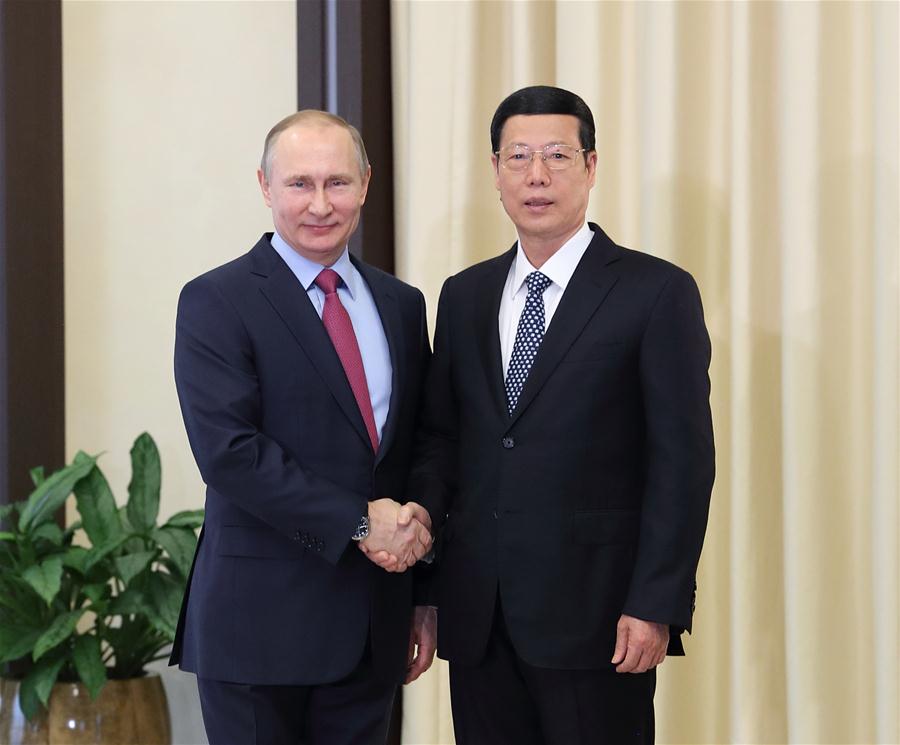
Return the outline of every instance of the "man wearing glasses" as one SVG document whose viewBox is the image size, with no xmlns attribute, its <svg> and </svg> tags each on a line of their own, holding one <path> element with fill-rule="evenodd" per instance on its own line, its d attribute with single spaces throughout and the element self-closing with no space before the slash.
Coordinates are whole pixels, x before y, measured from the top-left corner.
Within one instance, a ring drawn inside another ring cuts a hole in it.
<svg viewBox="0 0 900 745">
<path fill-rule="evenodd" d="M 707 520 L 714 465 L 708 374 L 710 347 L 697 287 L 690 274 L 660 259 L 618 246 L 585 216 L 597 166 L 592 113 L 577 94 L 539 85 L 517 91 L 500 103 L 491 125 L 493 175 L 504 208 L 517 229 L 518 241 L 508 252 L 448 278 L 441 293 L 432 365 L 427 386 L 423 449 L 411 490 L 443 529 L 438 568 L 438 655 L 449 660 L 454 724 L 458 743 L 652 743 L 655 669 L 668 654 L 683 654 L 679 633 L 691 628 L 696 571 Z"/>
</svg>

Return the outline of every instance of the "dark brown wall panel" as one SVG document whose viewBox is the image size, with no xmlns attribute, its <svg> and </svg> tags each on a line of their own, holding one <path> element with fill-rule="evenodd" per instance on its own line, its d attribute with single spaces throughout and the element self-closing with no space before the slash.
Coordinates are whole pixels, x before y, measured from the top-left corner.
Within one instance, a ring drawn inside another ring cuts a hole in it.
<svg viewBox="0 0 900 745">
<path fill-rule="evenodd" d="M 373 178 L 359 228 L 350 243 L 351 251 L 371 263 L 389 272 L 394 270 L 394 223 L 390 19 L 389 0 L 301 0 L 297 3 L 298 19 L 298 108 L 314 108 L 328 110 L 341 116 L 359 129 L 363 137 L 373 170 Z"/>
<path fill-rule="evenodd" d="M 31 491 L 28 468 L 42 463 L 50 469 L 62 466 L 65 455 L 64 430 L 64 333 L 62 128 L 61 9 L 59 0 L 5 0 L 0 3 L 0 503 L 22 499 Z"/>
</svg>

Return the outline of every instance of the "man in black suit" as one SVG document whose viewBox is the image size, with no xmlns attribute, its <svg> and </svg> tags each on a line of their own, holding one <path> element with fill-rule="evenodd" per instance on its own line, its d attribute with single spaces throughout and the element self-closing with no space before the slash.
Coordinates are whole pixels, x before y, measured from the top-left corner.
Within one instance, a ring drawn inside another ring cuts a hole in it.
<svg viewBox="0 0 900 745">
<path fill-rule="evenodd" d="M 175 357 L 176 383 L 190 444 L 207 488 L 205 521 L 181 614 L 171 661 L 197 674 L 205 726 L 211 743 L 365 744 L 383 742 L 397 683 L 418 677 L 434 655 L 434 610 L 413 606 L 412 572 L 402 572 L 431 548 L 429 515 L 414 502 L 403 507 L 422 382 L 430 354 L 423 297 L 419 291 L 347 254 L 347 243 L 358 223 L 371 172 L 359 132 L 337 116 L 306 110 L 282 120 L 268 135 L 258 176 L 265 203 L 271 208 L 276 232 L 265 234 L 247 254 L 186 284 L 178 304 Z M 367 559 L 367 551 L 389 550 L 397 559 L 388 573 Z"/>
<path fill-rule="evenodd" d="M 438 655 L 449 660 L 454 724 L 458 744 L 599 743 L 651 743 L 656 666 L 669 654 L 682 653 L 679 634 L 691 627 L 696 570 L 706 525 L 714 468 L 708 373 L 710 347 L 697 286 L 689 274 L 665 261 L 618 246 L 585 217 L 597 166 L 592 113 L 579 97 L 562 89 L 539 86 L 519 90 L 500 103 L 491 126 L 492 161 L 497 190 L 520 239 L 508 252 L 448 278 L 441 293 L 431 369 L 427 383 L 423 450 L 411 488 L 437 525 L 445 520 L 438 569 Z"/>
</svg>

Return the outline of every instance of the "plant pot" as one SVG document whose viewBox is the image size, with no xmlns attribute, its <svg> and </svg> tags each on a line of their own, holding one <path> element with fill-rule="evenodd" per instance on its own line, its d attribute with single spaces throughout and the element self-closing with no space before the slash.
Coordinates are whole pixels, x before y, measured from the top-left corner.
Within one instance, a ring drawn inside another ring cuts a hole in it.
<svg viewBox="0 0 900 745">
<path fill-rule="evenodd" d="M 107 681 L 96 700 L 92 701 L 85 686 L 80 683 L 57 683 L 53 687 L 47 711 L 40 714 L 30 722 L 25 719 L 19 704 L 19 681 L 0 678 L 0 742 L 12 745 L 84 745 L 88 744 L 119 745 L 137 744 L 146 745 L 171 745 L 171 729 L 167 702 L 161 679 L 156 674 L 138 678 Z"/>
</svg>

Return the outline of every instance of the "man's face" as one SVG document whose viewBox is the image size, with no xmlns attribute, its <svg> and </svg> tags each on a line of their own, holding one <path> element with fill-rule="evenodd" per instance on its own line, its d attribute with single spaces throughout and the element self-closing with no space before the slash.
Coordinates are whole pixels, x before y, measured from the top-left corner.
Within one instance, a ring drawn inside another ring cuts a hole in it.
<svg viewBox="0 0 900 745">
<path fill-rule="evenodd" d="M 495 172 L 495 183 L 506 211 L 516 227 L 519 235 L 525 243 L 536 242 L 558 248 L 584 224 L 589 198 L 589 193 L 595 182 L 596 152 L 577 154 L 574 164 L 565 170 L 549 170 L 539 155 L 534 155 L 530 164 L 524 172 L 510 171 L 501 165 L 496 155 L 491 156 Z M 509 118 L 503 126 L 499 148 L 501 152 L 510 145 L 524 145 L 535 151 L 552 144 L 561 144 L 580 149 L 579 122 L 576 116 L 540 114 L 536 115 L 517 115 Z"/>
<path fill-rule="evenodd" d="M 355 149 L 350 133 L 341 127 L 315 122 L 291 127 L 280 134 L 273 146 L 268 178 L 260 169 L 258 176 L 266 205 L 271 208 L 275 227 L 284 240 L 302 256 L 322 265 L 330 265 L 339 258 L 358 223 L 361 208 L 365 201 L 370 173 L 361 176 Z"/>
</svg>

